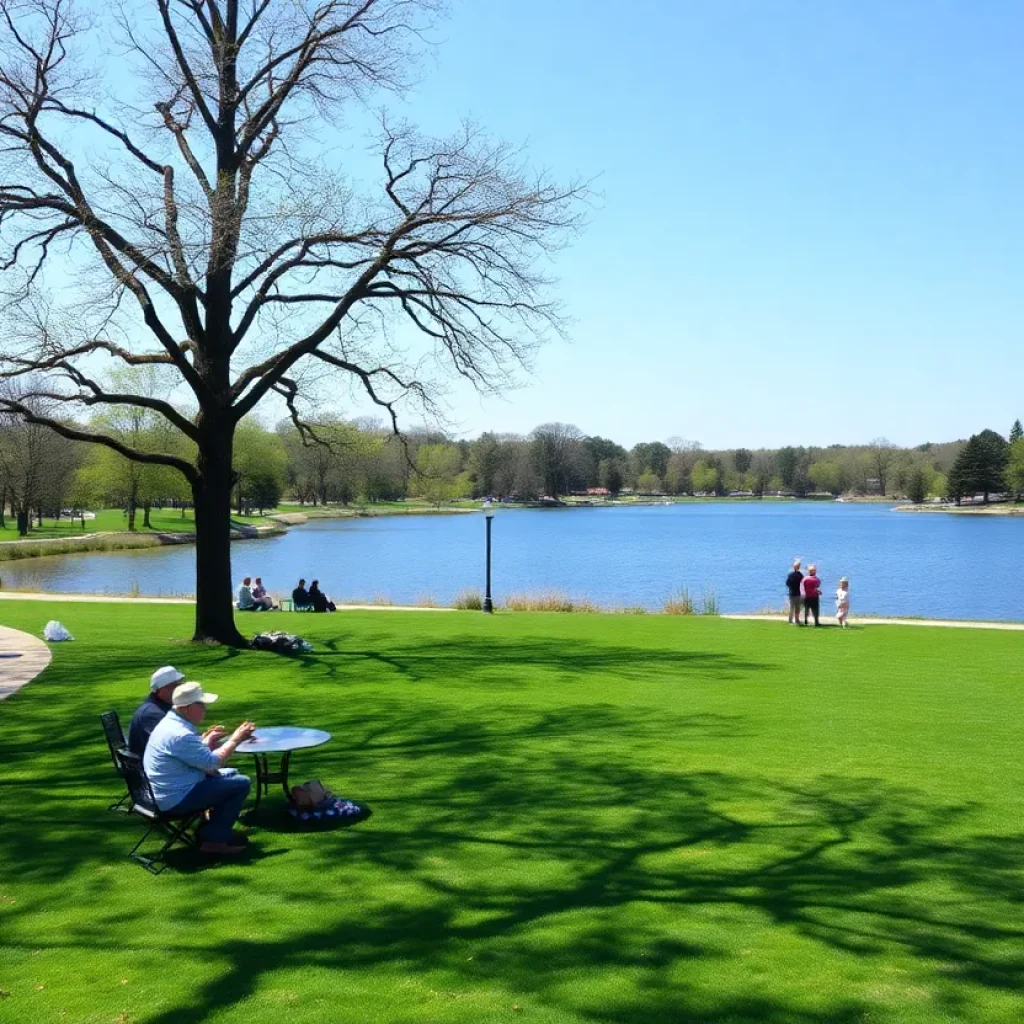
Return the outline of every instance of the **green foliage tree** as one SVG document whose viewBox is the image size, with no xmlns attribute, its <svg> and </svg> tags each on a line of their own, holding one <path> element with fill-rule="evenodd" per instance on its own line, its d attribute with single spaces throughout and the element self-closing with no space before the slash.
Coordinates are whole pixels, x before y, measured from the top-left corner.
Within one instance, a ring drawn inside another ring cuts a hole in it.
<svg viewBox="0 0 1024 1024">
<path fill-rule="evenodd" d="M 637 488 L 640 493 L 651 494 L 658 494 L 662 493 L 662 482 L 658 475 L 649 470 L 639 475 L 637 482 Z"/>
<path fill-rule="evenodd" d="M 646 471 L 652 472 L 660 477 L 664 476 L 667 469 L 668 461 L 672 453 L 670 448 L 662 442 L 655 441 L 636 444 L 630 454 L 634 460 L 638 475 Z"/>
<path fill-rule="evenodd" d="M 744 448 L 739 448 L 734 452 L 733 459 L 734 466 L 738 473 L 745 474 L 750 470 L 753 460 L 753 454 L 748 450 Z"/>
<path fill-rule="evenodd" d="M 245 419 L 236 428 L 232 464 L 235 476 L 235 503 L 238 515 L 243 515 L 248 504 L 263 508 L 269 507 L 265 501 L 274 488 L 279 497 L 287 478 L 287 454 L 283 439 L 277 434 L 268 431 L 257 422 Z"/>
<path fill-rule="evenodd" d="M 468 477 L 458 480 L 461 472 L 461 454 L 456 446 L 449 444 L 423 444 L 418 450 L 415 462 L 417 472 L 412 479 L 412 486 L 416 494 L 423 497 L 437 507 L 455 499 L 466 484 Z"/>
<path fill-rule="evenodd" d="M 701 493 L 706 494 L 716 492 L 719 485 L 719 474 L 717 468 L 704 459 L 700 459 L 694 466 L 691 475 L 691 483 L 695 494 Z"/>
<path fill-rule="evenodd" d="M 1008 440 L 1011 445 L 1019 440 L 1024 439 L 1024 429 L 1019 418 L 1014 421 L 1009 434 Z"/>
<path fill-rule="evenodd" d="M 1007 485 L 1015 500 L 1019 501 L 1024 493 L 1024 436 L 1016 438 L 1009 446 L 1006 476 Z"/>
</svg>

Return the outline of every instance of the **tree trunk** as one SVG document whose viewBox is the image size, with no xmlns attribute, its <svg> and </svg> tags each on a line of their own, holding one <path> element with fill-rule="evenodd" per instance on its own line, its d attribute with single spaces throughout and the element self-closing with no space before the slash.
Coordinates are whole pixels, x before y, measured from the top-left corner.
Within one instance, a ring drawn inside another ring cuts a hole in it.
<svg viewBox="0 0 1024 1024">
<path fill-rule="evenodd" d="M 197 467 L 200 478 L 192 485 L 196 533 L 196 622 L 193 640 L 197 642 L 216 642 L 241 648 L 248 645 L 235 625 L 231 568 L 232 452 L 234 424 L 201 412 Z"/>
<path fill-rule="evenodd" d="M 152 529 L 150 518 L 151 507 L 148 501 L 144 506 L 144 514 L 143 527 L 147 529 Z"/>
</svg>

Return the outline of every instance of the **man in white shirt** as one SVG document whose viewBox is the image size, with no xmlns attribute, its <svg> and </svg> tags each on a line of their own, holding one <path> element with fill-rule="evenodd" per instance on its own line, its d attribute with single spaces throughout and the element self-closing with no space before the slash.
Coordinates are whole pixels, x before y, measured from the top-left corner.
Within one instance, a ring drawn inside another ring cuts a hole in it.
<svg viewBox="0 0 1024 1024">
<path fill-rule="evenodd" d="M 197 682 L 185 682 L 175 689 L 172 696 L 172 708 L 154 729 L 145 750 L 144 767 L 152 786 L 159 811 L 182 814 L 197 810 L 210 809 L 210 821 L 200 829 L 200 850 L 205 853 L 227 855 L 240 853 L 244 848 L 231 834 L 251 787 L 250 779 L 240 774 L 223 775 L 219 772 L 237 746 L 251 735 L 255 727 L 252 722 L 245 721 L 218 747 L 214 748 L 227 732 L 222 726 L 215 726 L 201 736 L 197 728 L 205 718 L 207 705 L 217 700 L 217 694 L 206 693 Z"/>
</svg>

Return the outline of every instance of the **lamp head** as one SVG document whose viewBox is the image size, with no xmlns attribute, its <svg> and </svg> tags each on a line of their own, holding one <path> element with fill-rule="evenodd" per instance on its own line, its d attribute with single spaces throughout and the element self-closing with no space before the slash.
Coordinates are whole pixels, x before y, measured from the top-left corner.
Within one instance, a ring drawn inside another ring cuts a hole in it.
<svg viewBox="0 0 1024 1024">
<path fill-rule="evenodd" d="M 491 500 L 488 499 L 483 502 L 483 509 L 485 516 L 489 519 L 494 516 L 495 510 Z"/>
</svg>

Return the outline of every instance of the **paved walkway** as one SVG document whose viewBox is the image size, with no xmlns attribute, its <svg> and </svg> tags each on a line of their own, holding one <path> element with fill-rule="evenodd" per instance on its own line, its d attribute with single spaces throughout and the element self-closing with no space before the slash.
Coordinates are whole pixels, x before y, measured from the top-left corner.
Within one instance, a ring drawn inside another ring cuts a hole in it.
<svg viewBox="0 0 1024 1024">
<path fill-rule="evenodd" d="M 1024 631 L 1024 624 L 1019 623 L 964 620 L 912 619 L 869 617 L 858 618 L 851 617 L 851 626 L 871 625 L 875 624 L 929 627 L 988 629 L 1015 631 Z M 729 614 L 720 616 L 727 619 L 788 622 L 785 615 L 759 614 Z M 830 617 L 821 616 L 824 624 L 835 625 Z"/>
<path fill-rule="evenodd" d="M 45 642 L 26 633 L 6 627 L 0 626 L 0 702 L 8 697 L 33 679 L 49 665 L 53 655 Z"/>
<path fill-rule="evenodd" d="M 26 593 L 15 591 L 0 591 L 0 600 L 23 601 L 42 601 L 84 603 L 114 603 L 137 604 L 178 605 L 194 605 L 194 598 L 168 597 L 143 597 L 119 596 L 100 594 L 50 593 Z M 444 612 L 457 610 L 452 608 L 442 607 L 410 606 L 375 604 L 338 604 L 338 611 L 439 611 Z"/>
</svg>

